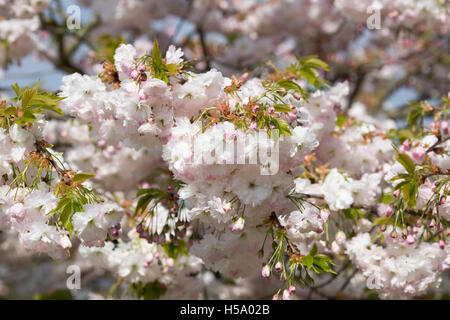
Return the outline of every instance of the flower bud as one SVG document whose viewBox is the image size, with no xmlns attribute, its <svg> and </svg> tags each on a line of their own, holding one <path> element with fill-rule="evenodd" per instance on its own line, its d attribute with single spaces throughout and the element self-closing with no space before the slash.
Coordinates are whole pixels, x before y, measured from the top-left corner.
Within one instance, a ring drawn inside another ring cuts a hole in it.
<svg viewBox="0 0 450 320">
<path fill-rule="evenodd" d="M 136 81 L 139 77 L 140 74 L 139 71 L 135 70 L 133 70 L 130 75 L 132 79 Z"/>
<path fill-rule="evenodd" d="M 410 235 L 409 234 L 406 238 L 406 243 L 410 245 L 414 244 L 415 243 L 415 239 L 414 236 Z"/>
<path fill-rule="evenodd" d="M 270 276 L 270 269 L 268 265 L 265 265 L 262 269 L 262 277 L 267 278 L 271 277 Z"/>
<path fill-rule="evenodd" d="M 296 290 L 296 287 L 294 285 L 290 285 L 292 286 L 289 286 L 288 291 L 289 289 L 289 293 L 294 294 L 295 294 Z"/>
<path fill-rule="evenodd" d="M 399 148 L 399 151 L 402 152 L 409 151 L 410 149 L 410 143 L 408 139 L 406 139 Z"/>
<path fill-rule="evenodd" d="M 442 121 L 441 124 L 441 129 L 442 127 L 443 132 L 445 135 L 449 134 L 448 121 L 446 120 L 444 121 Z"/>
<path fill-rule="evenodd" d="M 393 206 L 391 205 L 389 205 L 386 209 L 384 214 L 387 218 L 388 217 L 392 214 L 393 210 Z"/>
<path fill-rule="evenodd" d="M 426 151 L 423 147 L 419 146 L 419 147 L 414 148 L 411 153 L 411 157 L 414 161 L 414 162 L 418 164 L 422 162 L 426 153 Z"/>
<path fill-rule="evenodd" d="M 239 232 L 243 230 L 245 225 L 245 220 L 242 216 L 232 223 L 231 227 L 231 231 L 235 232 Z"/>
<path fill-rule="evenodd" d="M 276 272 L 281 272 L 283 268 L 281 263 L 279 262 L 277 262 L 274 268 Z"/>
<path fill-rule="evenodd" d="M 400 194 L 400 190 L 396 189 L 398 190 L 393 191 L 393 193 L 392 193 L 394 197 L 398 198 Z"/>
<path fill-rule="evenodd" d="M 273 107 L 269 107 L 268 109 L 268 113 L 271 114 L 271 115 L 275 113 L 275 108 Z"/>
<path fill-rule="evenodd" d="M 142 65 L 139 65 L 138 70 L 139 73 L 142 73 L 146 71 L 146 66 L 144 64 L 140 64 Z"/>
<path fill-rule="evenodd" d="M 287 114 L 287 118 L 290 123 L 292 123 L 296 121 L 297 119 L 297 113 L 295 112 L 291 112 Z"/>
<path fill-rule="evenodd" d="M 291 296 L 288 290 L 286 289 L 284 290 L 283 291 L 283 300 L 291 300 Z"/>
<path fill-rule="evenodd" d="M 106 141 L 104 140 L 100 140 L 98 141 L 98 145 L 100 148 L 104 148 L 106 145 Z"/>
<path fill-rule="evenodd" d="M 344 244 L 346 240 L 346 236 L 344 232 L 341 230 L 339 230 L 336 234 L 335 239 L 337 243 L 337 244 L 342 245 Z"/>
</svg>

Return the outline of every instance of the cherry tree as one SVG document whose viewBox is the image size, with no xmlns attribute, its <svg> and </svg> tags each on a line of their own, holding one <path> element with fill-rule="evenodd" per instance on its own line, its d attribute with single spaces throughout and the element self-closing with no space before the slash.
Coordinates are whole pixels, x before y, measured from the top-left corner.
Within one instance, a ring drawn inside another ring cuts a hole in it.
<svg viewBox="0 0 450 320">
<path fill-rule="evenodd" d="M 35 80 L 36 85 L 3 87 L 0 107 L 0 254 L 6 277 L 0 276 L 0 296 L 19 297 L 36 293 L 35 298 L 57 298 L 62 295 L 84 299 L 125 298 L 152 299 L 291 299 L 378 298 L 382 299 L 441 298 L 448 292 L 450 198 L 449 69 L 448 54 L 449 8 L 444 1 L 245 0 L 85 1 L 0 0 L 0 59 L 6 78 L 9 67 L 32 55 L 66 73 L 55 91 Z M 80 288 L 66 288 L 66 267 L 76 265 L 83 271 Z M 13 276 L 18 267 L 55 275 L 46 281 L 30 275 L 22 280 Z M 403 89 L 414 90 L 419 100 L 412 103 L 400 97 L 392 108 L 392 97 Z M 80 26 L 73 29 L 69 21 L 80 18 Z M 375 19 L 379 26 L 369 27 L 368 19 Z"/>
</svg>

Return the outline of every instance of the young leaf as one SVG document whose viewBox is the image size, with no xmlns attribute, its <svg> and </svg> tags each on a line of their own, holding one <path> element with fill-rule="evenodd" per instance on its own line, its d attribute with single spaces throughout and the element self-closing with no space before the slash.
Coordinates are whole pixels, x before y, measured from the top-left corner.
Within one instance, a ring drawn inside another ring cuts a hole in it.
<svg viewBox="0 0 450 320">
<path fill-rule="evenodd" d="M 154 77 L 163 81 L 167 83 L 169 82 L 169 79 L 165 72 L 165 65 L 164 67 L 162 56 L 160 51 L 159 50 L 159 46 L 156 37 L 154 39 L 154 44 L 152 52 L 152 58 L 151 62 L 154 73 Z"/>
<path fill-rule="evenodd" d="M 292 112 L 292 109 L 288 106 L 290 105 L 284 104 L 277 104 L 273 106 L 276 112 Z"/>
<path fill-rule="evenodd" d="M 78 173 L 73 177 L 73 181 L 76 182 L 80 182 L 85 181 L 94 177 L 95 177 L 95 174 L 91 173 Z"/>
</svg>

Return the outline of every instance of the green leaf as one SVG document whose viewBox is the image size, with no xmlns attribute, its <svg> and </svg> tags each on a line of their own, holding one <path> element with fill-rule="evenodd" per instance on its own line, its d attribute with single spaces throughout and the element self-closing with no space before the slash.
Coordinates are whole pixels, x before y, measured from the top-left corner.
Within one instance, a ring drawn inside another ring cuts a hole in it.
<svg viewBox="0 0 450 320">
<path fill-rule="evenodd" d="M 137 195 L 139 199 L 136 208 L 135 212 L 138 213 L 140 210 L 143 211 L 146 209 L 152 199 L 162 199 L 165 195 L 165 193 L 159 189 L 155 188 L 150 188 L 148 189 L 139 189 Z"/>
<path fill-rule="evenodd" d="M 288 106 L 290 105 L 284 104 L 277 104 L 273 106 L 275 110 L 275 111 L 280 112 L 292 112 L 292 109 Z"/>
<path fill-rule="evenodd" d="M 187 256 L 188 254 L 187 247 L 185 242 L 181 240 L 179 240 L 177 245 L 176 245 L 172 242 L 167 243 L 163 246 L 165 253 L 176 261 L 179 255 L 182 255 Z"/>
<path fill-rule="evenodd" d="M 70 201 L 63 207 L 62 211 L 59 216 L 58 220 L 61 226 L 62 225 L 69 233 L 71 238 L 73 231 L 72 218 L 75 213 L 74 207 L 72 201 Z"/>
<path fill-rule="evenodd" d="M 390 204 L 395 201 L 396 198 L 391 194 L 393 193 L 386 193 L 381 197 L 380 202 L 386 204 Z"/>
<path fill-rule="evenodd" d="M 291 80 L 284 79 L 280 80 L 275 84 L 279 87 L 283 88 L 287 91 L 292 90 L 295 92 L 300 93 L 303 99 L 305 99 L 306 102 L 307 100 L 306 93 L 304 89 L 299 85 L 293 81 Z"/>
<path fill-rule="evenodd" d="M 39 86 L 40 86 L 40 82 L 38 82 L 38 83 L 35 87 L 31 88 L 26 88 L 22 93 L 22 99 L 21 97 L 22 103 L 22 108 L 24 108 L 25 109 L 28 105 L 29 107 L 30 102 L 35 95 L 37 94 Z"/>
<path fill-rule="evenodd" d="M 72 293 L 67 289 L 59 289 L 49 293 L 37 293 L 33 296 L 33 300 L 72 300 L 74 299 Z"/>
<path fill-rule="evenodd" d="M 336 123 L 335 123 L 338 127 L 342 127 L 342 126 L 347 120 L 348 119 L 347 116 L 343 115 L 344 114 L 340 114 L 337 116 Z"/>
<path fill-rule="evenodd" d="M 304 256 L 302 260 L 302 264 L 308 268 L 308 269 L 312 269 L 311 268 L 313 264 L 314 259 L 313 258 L 311 255 L 308 255 Z"/>
<path fill-rule="evenodd" d="M 276 128 L 277 129 L 279 130 L 279 134 L 280 136 L 283 135 L 292 136 L 289 125 L 284 119 L 278 118 L 272 118 L 271 120 L 273 121 Z"/>
<path fill-rule="evenodd" d="M 411 175 L 409 174 L 399 174 L 390 179 L 390 181 L 396 181 L 401 179 L 404 180 L 409 180 L 411 179 Z"/>
<path fill-rule="evenodd" d="M 414 208 L 416 207 L 416 201 L 418 190 L 418 181 L 416 180 L 411 180 L 410 182 L 406 184 L 401 187 L 403 198 L 405 202 L 409 207 Z"/>
<path fill-rule="evenodd" d="M 131 287 L 138 297 L 143 298 L 146 300 L 152 300 L 157 299 L 163 295 L 164 295 L 167 290 L 167 288 L 162 284 L 157 281 L 159 280 L 155 280 L 155 281 L 147 283 L 143 286 L 142 282 L 134 283 L 131 286 Z"/>
<path fill-rule="evenodd" d="M 14 91 L 17 97 L 20 98 L 21 98 L 22 94 L 22 90 L 18 85 L 17 83 L 13 83 L 15 84 L 11 85 L 11 87 Z"/>
<path fill-rule="evenodd" d="M 169 79 L 165 72 L 165 65 L 164 67 L 162 56 L 160 51 L 159 50 L 159 46 L 156 37 L 154 39 L 154 44 L 152 52 L 152 58 L 151 62 L 154 73 L 154 77 L 163 81 L 167 83 L 169 82 Z"/>
<path fill-rule="evenodd" d="M 8 107 L 4 112 L 5 117 L 6 116 L 17 115 L 17 110 L 16 108 L 11 106 L 12 107 Z"/>
<path fill-rule="evenodd" d="M 317 58 L 317 55 L 310 55 L 312 56 L 307 56 L 299 60 L 303 64 L 314 68 L 321 69 L 326 71 L 330 71 L 330 68 L 327 63 Z"/>
<path fill-rule="evenodd" d="M 412 173 L 414 173 L 415 169 L 415 165 L 414 162 L 407 154 L 403 153 L 399 153 L 397 152 L 396 160 L 405 168 L 407 172 Z"/>
<path fill-rule="evenodd" d="M 390 225 L 393 224 L 392 219 L 389 217 L 379 217 L 373 222 L 372 227 L 380 225 L 386 224 Z"/>
<path fill-rule="evenodd" d="M 314 256 L 317 254 L 318 248 L 316 243 L 314 243 L 313 247 L 310 252 L 309 255 Z"/>
<path fill-rule="evenodd" d="M 16 123 L 20 125 L 24 125 L 27 123 L 33 123 L 36 119 L 36 118 L 32 112 L 28 109 L 26 110 L 25 110 L 23 114 L 16 122 Z"/>
<path fill-rule="evenodd" d="M 176 75 L 178 72 L 178 65 L 173 63 L 171 64 L 169 64 L 165 65 L 165 67 L 167 71 L 170 75 Z"/>
<path fill-rule="evenodd" d="M 95 177 L 95 174 L 91 173 L 78 173 L 74 175 L 73 180 L 75 182 L 80 182 L 85 181 L 94 177 Z"/>
<path fill-rule="evenodd" d="M 356 224 L 359 218 L 363 218 L 364 217 L 362 213 L 361 209 L 353 208 L 343 209 L 344 214 L 347 219 L 351 219 Z"/>
</svg>

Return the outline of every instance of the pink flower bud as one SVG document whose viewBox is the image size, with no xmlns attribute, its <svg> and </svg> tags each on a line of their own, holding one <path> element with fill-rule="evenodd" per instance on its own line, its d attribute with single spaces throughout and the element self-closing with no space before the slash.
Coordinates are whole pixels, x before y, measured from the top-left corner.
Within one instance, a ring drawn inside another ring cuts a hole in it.
<svg viewBox="0 0 450 320">
<path fill-rule="evenodd" d="M 302 97 L 300 93 L 294 93 L 294 95 L 295 99 L 300 100 Z"/>
<path fill-rule="evenodd" d="M 252 113 L 256 113 L 259 112 L 260 108 L 259 105 L 255 105 L 257 106 L 254 106 L 252 110 L 254 112 Z"/>
<path fill-rule="evenodd" d="M 142 188 L 145 189 L 150 189 L 151 187 L 151 185 L 147 182 L 143 182 L 141 185 Z"/>
<path fill-rule="evenodd" d="M 410 150 L 410 144 L 409 140 L 405 140 L 399 148 L 399 151 L 403 153 Z"/>
<path fill-rule="evenodd" d="M 297 113 L 293 112 L 291 112 L 287 114 L 287 118 L 290 123 L 292 123 L 296 121 L 297 119 Z"/>
<path fill-rule="evenodd" d="M 396 189 L 398 190 L 393 191 L 393 196 L 397 198 L 398 198 L 400 194 L 400 190 Z"/>
<path fill-rule="evenodd" d="M 449 132 L 448 121 L 446 120 L 441 122 L 441 127 L 443 131 L 443 132 L 445 135 L 449 134 Z"/>
<path fill-rule="evenodd" d="M 139 65 L 138 70 L 139 73 L 142 73 L 146 71 L 146 66 L 144 64 L 140 64 L 142 65 Z"/>
<path fill-rule="evenodd" d="M 289 286 L 288 291 L 289 289 L 289 293 L 294 294 L 295 294 L 296 290 L 296 287 L 294 285 L 290 285 L 292 286 Z"/>
<path fill-rule="evenodd" d="M 140 74 L 137 70 L 133 70 L 130 75 L 132 79 L 136 81 L 139 77 Z"/>
<path fill-rule="evenodd" d="M 291 110 L 296 111 L 296 109 L 297 109 L 295 105 L 291 104 L 289 106 Z"/>
<path fill-rule="evenodd" d="M 168 186 L 167 191 L 169 192 L 173 192 L 173 187 L 172 186 Z"/>
<path fill-rule="evenodd" d="M 277 262 L 274 268 L 276 272 L 281 272 L 283 268 L 281 263 L 279 262 Z"/>
<path fill-rule="evenodd" d="M 415 239 L 414 236 L 410 235 L 408 235 L 406 239 L 406 243 L 410 245 L 414 244 L 415 243 Z"/>
<path fill-rule="evenodd" d="M 250 130 L 252 130 L 256 131 L 257 130 L 257 126 L 256 122 L 252 122 L 249 127 Z"/>
<path fill-rule="evenodd" d="M 268 265 L 265 265 L 262 269 L 262 277 L 267 278 L 271 277 L 270 276 L 270 269 Z"/>
<path fill-rule="evenodd" d="M 287 289 L 283 290 L 283 300 L 291 300 L 291 295 Z"/>
<path fill-rule="evenodd" d="M 384 214 L 387 218 L 388 217 L 392 214 L 393 210 L 393 206 L 391 205 L 389 205 L 386 209 Z"/>
<path fill-rule="evenodd" d="M 414 148 L 411 153 L 411 157 L 417 165 L 418 164 L 422 163 L 423 160 L 426 152 L 426 151 L 423 147 L 419 146 L 419 147 Z"/>
<path fill-rule="evenodd" d="M 106 148 L 106 152 L 111 156 L 114 155 L 115 151 L 115 150 L 114 146 L 109 146 Z"/>
<path fill-rule="evenodd" d="M 439 244 L 440 249 L 444 250 L 445 248 L 445 244 L 443 240 L 441 240 L 440 239 Z"/>
<path fill-rule="evenodd" d="M 139 83 L 145 82 L 147 79 L 147 74 L 145 73 L 141 73 L 139 76 Z"/>
<path fill-rule="evenodd" d="M 98 140 L 98 145 L 100 148 L 104 148 L 106 145 L 106 141 L 104 140 L 100 140 L 99 142 Z"/>
<path fill-rule="evenodd" d="M 271 115 L 275 113 L 275 108 L 273 107 L 269 107 L 268 109 L 268 113 L 271 114 Z"/>
<path fill-rule="evenodd" d="M 321 218 L 323 222 L 327 222 L 327 221 L 329 218 L 330 214 L 331 214 L 329 210 L 323 209 L 320 212 L 320 218 Z"/>
</svg>

